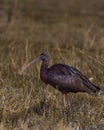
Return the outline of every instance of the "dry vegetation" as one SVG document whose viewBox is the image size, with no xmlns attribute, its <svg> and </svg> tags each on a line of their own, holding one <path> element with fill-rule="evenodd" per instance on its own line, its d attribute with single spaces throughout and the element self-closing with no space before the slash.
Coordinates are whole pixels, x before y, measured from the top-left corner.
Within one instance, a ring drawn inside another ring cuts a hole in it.
<svg viewBox="0 0 104 130">
<path fill-rule="evenodd" d="M 44 18 L 41 11 L 37 17 L 36 9 L 30 13 L 29 11 L 32 0 L 31 1 L 29 6 L 27 9 L 27 18 L 25 13 L 27 5 L 22 2 L 20 7 L 18 2 L 11 6 L 7 6 L 9 5 L 6 0 L 4 4 L 2 1 L 2 7 L 8 9 L 9 13 L 3 12 L 6 15 L 2 16 L 1 26 L 0 35 L 0 130 L 61 130 L 99 130 L 104 130 L 104 65 L 104 18 L 100 16 L 75 16 L 71 14 L 63 15 L 57 14 L 53 15 L 52 13 L 48 14 L 46 13 Z M 71 109 L 65 111 L 62 105 L 62 98 L 60 93 L 56 90 L 49 86 L 47 92 L 45 91 L 46 85 L 40 81 L 39 74 L 40 63 L 37 63 L 22 75 L 19 75 L 18 72 L 22 66 L 37 56 L 43 51 L 47 51 L 51 54 L 52 58 L 50 65 L 58 62 L 67 64 L 73 66 L 77 68 L 81 71 L 87 76 L 92 79 L 92 82 L 100 86 L 101 92 L 96 96 L 81 93 L 75 94 L 69 94 L 69 98 L 71 103 Z M 17 12 L 17 7 L 21 8 Z M 8 15 L 12 15 L 9 18 Z M 44 97 L 48 97 L 45 99 Z"/>
</svg>

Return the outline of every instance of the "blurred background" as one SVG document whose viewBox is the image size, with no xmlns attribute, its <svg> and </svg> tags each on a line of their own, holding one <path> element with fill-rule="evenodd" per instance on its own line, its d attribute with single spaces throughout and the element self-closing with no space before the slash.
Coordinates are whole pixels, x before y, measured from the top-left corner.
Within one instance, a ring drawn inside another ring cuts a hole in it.
<svg viewBox="0 0 104 130">
<path fill-rule="evenodd" d="M 104 40 L 102 36 L 103 34 L 104 20 L 104 4 L 103 0 L 89 0 L 85 1 L 81 0 L 69 0 L 71 1 L 63 0 L 56 0 L 58 1 L 52 0 L 46 0 L 42 1 L 38 0 L 27 0 L 23 1 L 15 0 L 14 1 L 10 0 L 0 0 L 0 36 L 3 37 L 7 38 L 8 37 L 13 39 L 14 38 L 21 40 L 24 40 L 24 38 L 31 40 L 35 42 L 52 43 L 54 44 L 56 40 L 60 45 L 62 43 L 67 44 L 77 44 L 78 46 L 83 46 L 83 43 L 90 41 L 86 39 L 91 36 L 92 37 L 91 41 L 101 40 L 99 41 L 102 42 L 98 44 L 102 44 L 103 40 Z M 80 43 L 80 45 L 79 45 L 76 43 Z M 2 34 L 5 33 L 5 35 Z"/>
<path fill-rule="evenodd" d="M 14 18 L 32 18 L 37 21 L 44 22 L 42 21 L 50 22 L 54 22 L 59 21 L 59 17 L 62 22 L 63 17 L 72 16 L 96 16 L 103 17 L 104 15 L 104 1 L 102 0 L 89 0 L 85 1 L 81 0 L 69 0 L 71 1 L 63 0 L 56 0 L 58 1 L 52 0 L 43 0 L 45 1 L 37 0 L 27 0 L 23 1 L 15 0 L 14 1 L 10 0 L 0 0 L 0 19 L 5 20 L 5 22 L 9 22 Z"/>
</svg>

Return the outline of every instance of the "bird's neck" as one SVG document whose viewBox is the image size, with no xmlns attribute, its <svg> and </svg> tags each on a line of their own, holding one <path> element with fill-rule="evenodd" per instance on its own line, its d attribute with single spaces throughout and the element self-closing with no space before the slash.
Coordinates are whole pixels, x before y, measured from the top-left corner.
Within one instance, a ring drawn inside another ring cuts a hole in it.
<svg viewBox="0 0 104 130">
<path fill-rule="evenodd" d="M 40 77 L 43 82 L 47 82 L 47 78 L 48 70 L 48 62 L 46 61 L 42 61 L 40 72 Z"/>
<path fill-rule="evenodd" d="M 47 71 L 48 67 L 48 62 L 44 61 L 42 61 L 41 67 L 41 71 Z"/>
</svg>

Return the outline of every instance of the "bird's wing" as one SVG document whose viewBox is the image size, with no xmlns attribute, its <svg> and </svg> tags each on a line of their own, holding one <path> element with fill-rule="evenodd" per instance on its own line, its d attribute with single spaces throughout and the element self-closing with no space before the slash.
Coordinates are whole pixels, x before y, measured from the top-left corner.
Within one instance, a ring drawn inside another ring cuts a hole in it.
<svg viewBox="0 0 104 130">
<path fill-rule="evenodd" d="M 48 74 L 48 81 L 52 82 L 53 83 L 55 84 L 53 85 L 63 86 L 67 86 L 72 84 L 72 80 L 75 78 L 69 75 L 60 75 L 52 74 Z"/>
<path fill-rule="evenodd" d="M 74 76 L 68 75 L 62 75 L 48 74 L 48 83 L 58 89 L 62 91 L 63 92 L 74 92 L 81 91 L 85 90 L 83 89 L 83 85 L 81 80 L 79 76 L 75 75 Z"/>
<path fill-rule="evenodd" d="M 57 85 L 68 89 L 70 88 L 72 89 L 73 87 L 73 90 L 78 91 L 83 89 L 83 91 L 86 90 L 84 91 L 91 90 L 93 92 L 95 92 L 99 90 L 100 90 L 100 88 L 96 86 L 92 83 L 91 83 L 87 77 L 83 75 L 80 71 L 73 67 L 63 64 L 57 64 L 53 65 L 53 66 L 49 68 L 48 79 L 49 83 L 54 86 Z"/>
</svg>

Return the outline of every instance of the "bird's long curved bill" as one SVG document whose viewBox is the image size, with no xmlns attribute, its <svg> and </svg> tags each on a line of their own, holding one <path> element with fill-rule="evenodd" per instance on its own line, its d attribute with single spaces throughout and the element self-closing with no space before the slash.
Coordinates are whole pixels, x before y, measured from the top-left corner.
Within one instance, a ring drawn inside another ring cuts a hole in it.
<svg viewBox="0 0 104 130">
<path fill-rule="evenodd" d="M 41 59 L 39 58 L 41 57 L 38 57 L 26 65 L 22 67 L 20 71 L 19 70 L 19 74 L 21 74 L 33 64 Z"/>
</svg>

